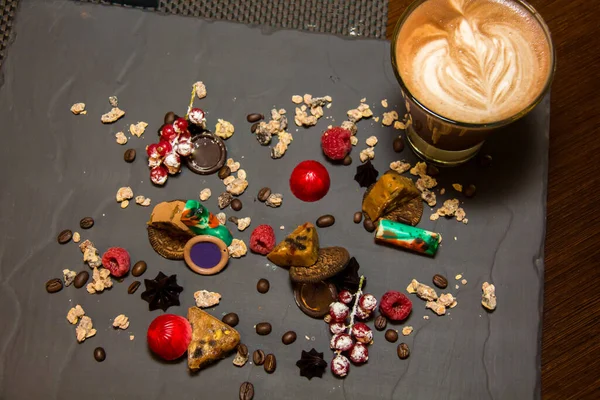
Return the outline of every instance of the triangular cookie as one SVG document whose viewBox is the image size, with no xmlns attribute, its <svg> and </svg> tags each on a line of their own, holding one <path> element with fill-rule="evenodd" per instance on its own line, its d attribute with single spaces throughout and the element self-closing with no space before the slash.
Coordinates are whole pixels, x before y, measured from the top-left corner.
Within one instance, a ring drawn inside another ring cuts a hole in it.
<svg viewBox="0 0 600 400">
<path fill-rule="evenodd" d="M 308 222 L 297 228 L 272 250 L 267 256 L 270 261 L 281 267 L 297 266 L 304 267 L 308 267 L 314 265 L 318 259 L 319 242 L 318 235 L 315 226 Z"/>
</svg>

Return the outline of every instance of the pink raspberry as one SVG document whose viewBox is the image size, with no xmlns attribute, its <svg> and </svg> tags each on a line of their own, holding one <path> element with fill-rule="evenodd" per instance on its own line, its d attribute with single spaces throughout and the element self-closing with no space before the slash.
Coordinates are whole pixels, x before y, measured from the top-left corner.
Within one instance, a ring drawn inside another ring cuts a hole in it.
<svg viewBox="0 0 600 400">
<path fill-rule="evenodd" d="M 348 290 L 342 290 L 338 295 L 338 300 L 343 303 L 345 304 L 349 304 L 352 302 L 353 296 Z"/>
<path fill-rule="evenodd" d="M 350 366 L 350 361 L 343 355 L 339 354 L 331 360 L 331 370 L 333 374 L 339 377 L 344 377 L 348 374 Z"/>
<path fill-rule="evenodd" d="M 408 297 L 401 293 L 396 291 L 388 291 L 381 297 L 379 309 L 381 313 L 390 320 L 397 321 L 403 321 L 408 317 L 412 309 L 412 303 Z"/>
<path fill-rule="evenodd" d="M 340 333 L 333 336 L 330 341 L 330 348 L 334 350 L 347 351 L 351 349 L 354 345 L 354 341 L 351 336 L 345 333 Z"/>
<path fill-rule="evenodd" d="M 371 311 L 376 310 L 375 309 L 377 305 L 377 299 L 371 294 L 366 294 L 362 295 L 359 301 L 359 305 L 363 310 L 371 312 Z"/>
<path fill-rule="evenodd" d="M 330 160 L 341 160 L 345 158 L 347 154 L 351 151 L 352 145 L 350 140 L 351 134 L 349 130 L 339 127 L 334 127 L 324 132 L 321 139 L 321 145 L 324 153 Z"/>
<path fill-rule="evenodd" d="M 110 271 L 111 275 L 118 278 L 125 275 L 129 271 L 130 265 L 130 257 L 128 253 L 125 249 L 118 247 L 112 247 L 107 250 L 102 256 L 102 263 L 104 267 Z"/>
<path fill-rule="evenodd" d="M 273 228 L 271 226 L 263 224 L 256 227 L 253 231 L 250 238 L 250 249 L 254 252 L 260 254 L 265 255 L 272 251 L 275 246 L 275 236 Z"/>
<path fill-rule="evenodd" d="M 368 361 L 368 347 L 361 343 L 356 343 L 355 345 L 350 352 L 349 357 L 352 362 L 356 364 L 362 364 Z"/>
<path fill-rule="evenodd" d="M 371 329 L 365 324 L 361 322 L 357 322 L 352 327 L 352 336 L 359 342 L 367 344 L 373 340 L 373 333 Z"/>
<path fill-rule="evenodd" d="M 349 308 L 343 303 L 339 302 L 335 302 L 330 304 L 330 310 L 329 308 L 330 315 L 333 321 L 338 322 L 344 322 L 347 317 L 349 313 Z"/>
<path fill-rule="evenodd" d="M 342 322 L 335 322 L 331 321 L 329 325 L 330 332 L 335 335 L 336 334 L 342 333 L 345 332 L 346 327 L 344 323 Z"/>
</svg>

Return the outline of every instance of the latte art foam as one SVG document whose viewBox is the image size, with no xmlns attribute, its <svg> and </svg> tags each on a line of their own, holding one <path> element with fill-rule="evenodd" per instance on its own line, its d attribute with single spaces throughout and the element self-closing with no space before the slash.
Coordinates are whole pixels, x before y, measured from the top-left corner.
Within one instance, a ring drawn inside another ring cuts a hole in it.
<svg viewBox="0 0 600 400">
<path fill-rule="evenodd" d="M 534 17 L 521 6 L 509 0 L 428 0 L 417 7 L 409 16 L 402 27 L 398 36 L 396 48 L 396 57 L 400 75 L 413 96 L 429 109 L 452 120 L 468 123 L 486 123 L 498 121 L 514 116 L 531 104 L 542 91 L 550 75 L 551 63 L 550 47 L 543 29 Z"/>
</svg>

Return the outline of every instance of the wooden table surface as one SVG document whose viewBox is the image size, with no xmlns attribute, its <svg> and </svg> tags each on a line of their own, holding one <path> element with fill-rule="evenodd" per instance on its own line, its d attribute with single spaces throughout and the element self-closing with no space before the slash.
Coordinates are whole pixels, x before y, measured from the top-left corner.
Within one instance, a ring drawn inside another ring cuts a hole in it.
<svg viewBox="0 0 600 400">
<path fill-rule="evenodd" d="M 552 89 L 546 243 L 545 248 L 545 281 L 542 356 L 542 399 L 600 399 L 600 252 L 600 190 L 598 186 L 600 171 L 600 77 L 599 18 L 593 14 L 598 2 L 586 0 L 529 0 L 549 25 L 558 57 L 557 70 Z M 387 35 L 390 39 L 396 22 L 411 0 L 390 0 L 388 15 Z"/>
</svg>

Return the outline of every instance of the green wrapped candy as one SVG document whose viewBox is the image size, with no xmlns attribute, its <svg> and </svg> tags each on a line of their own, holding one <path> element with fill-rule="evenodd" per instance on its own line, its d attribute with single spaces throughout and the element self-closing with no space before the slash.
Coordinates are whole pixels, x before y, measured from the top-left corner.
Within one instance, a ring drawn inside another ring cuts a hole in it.
<svg viewBox="0 0 600 400">
<path fill-rule="evenodd" d="M 199 201 L 193 200 L 188 200 L 181 215 L 181 222 L 187 226 L 193 232 L 198 235 L 209 235 L 221 239 L 227 246 L 231 245 L 233 238 L 231 233 L 228 228 L 220 223 L 214 214 L 210 213 Z"/>
<path fill-rule="evenodd" d="M 381 219 L 375 234 L 375 238 L 376 242 L 390 244 L 397 247 L 401 247 L 419 253 L 434 256 L 438 249 L 441 238 L 440 234 L 397 222 Z"/>
</svg>

